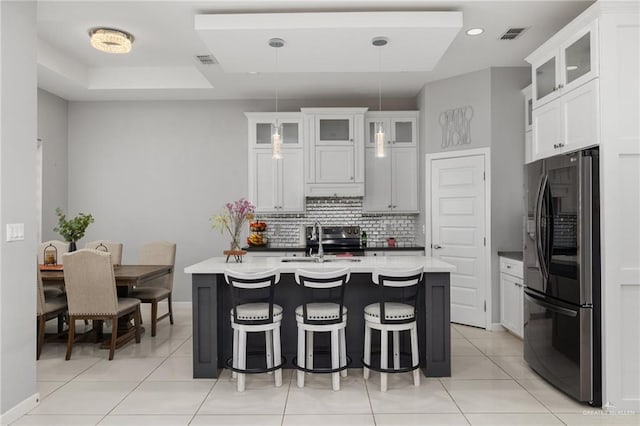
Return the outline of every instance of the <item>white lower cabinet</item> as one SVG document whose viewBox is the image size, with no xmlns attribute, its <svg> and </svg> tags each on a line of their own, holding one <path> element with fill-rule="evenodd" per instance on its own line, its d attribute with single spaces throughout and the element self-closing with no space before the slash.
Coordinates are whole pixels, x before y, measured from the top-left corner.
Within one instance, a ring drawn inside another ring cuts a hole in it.
<svg viewBox="0 0 640 426">
<path fill-rule="evenodd" d="M 252 154 L 249 175 L 249 199 L 256 205 L 256 212 L 271 212 L 275 213 L 302 212 L 305 206 L 304 191 L 303 149 L 282 149 L 282 159 L 273 160 L 271 150 L 255 149 Z"/>
<path fill-rule="evenodd" d="M 500 257 L 500 295 L 501 317 L 501 325 L 514 334 L 519 337 L 523 338 L 523 315 L 524 291 L 523 282 L 523 263 L 509 258 Z"/>
</svg>

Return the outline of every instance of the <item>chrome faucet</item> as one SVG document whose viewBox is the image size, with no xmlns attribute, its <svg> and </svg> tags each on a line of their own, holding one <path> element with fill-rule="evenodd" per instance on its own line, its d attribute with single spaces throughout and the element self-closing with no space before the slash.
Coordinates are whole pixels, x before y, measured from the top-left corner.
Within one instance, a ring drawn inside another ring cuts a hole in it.
<svg viewBox="0 0 640 426">
<path fill-rule="evenodd" d="M 313 226 L 314 226 L 314 232 L 316 236 L 318 239 L 318 250 L 317 255 L 320 262 L 323 262 L 324 253 L 322 241 L 323 239 L 323 232 L 322 227 L 319 221 L 316 221 Z"/>
</svg>

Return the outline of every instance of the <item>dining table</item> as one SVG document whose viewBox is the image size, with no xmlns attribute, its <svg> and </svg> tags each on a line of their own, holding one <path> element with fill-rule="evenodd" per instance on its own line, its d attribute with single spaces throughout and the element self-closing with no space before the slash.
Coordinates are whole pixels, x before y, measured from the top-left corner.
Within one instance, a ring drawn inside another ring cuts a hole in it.
<svg viewBox="0 0 640 426">
<path fill-rule="evenodd" d="M 118 297 L 128 297 L 129 289 L 143 285 L 158 278 L 171 273 L 173 270 L 173 265 L 114 265 L 114 275 L 116 288 Z M 53 266 L 39 265 L 41 273 L 43 286 L 55 285 L 56 286 L 64 286 L 64 265 L 59 265 Z M 131 323 L 133 316 L 125 317 L 119 318 L 118 325 L 118 337 L 116 343 L 116 348 L 121 347 L 134 338 L 134 333 L 130 332 L 133 326 Z M 99 327 L 94 323 L 97 341 L 104 341 L 107 336 L 102 333 L 101 321 Z M 108 341 L 101 346 L 108 349 Z M 141 327 L 141 335 L 145 329 Z"/>
</svg>

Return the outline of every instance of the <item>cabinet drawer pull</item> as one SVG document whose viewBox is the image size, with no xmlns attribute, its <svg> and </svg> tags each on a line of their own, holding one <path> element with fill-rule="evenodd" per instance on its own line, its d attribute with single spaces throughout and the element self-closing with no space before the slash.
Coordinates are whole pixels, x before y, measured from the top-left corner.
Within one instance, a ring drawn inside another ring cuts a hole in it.
<svg viewBox="0 0 640 426">
<path fill-rule="evenodd" d="M 565 86 L 563 84 L 559 84 L 558 87 L 560 89 L 561 89 Z"/>
</svg>

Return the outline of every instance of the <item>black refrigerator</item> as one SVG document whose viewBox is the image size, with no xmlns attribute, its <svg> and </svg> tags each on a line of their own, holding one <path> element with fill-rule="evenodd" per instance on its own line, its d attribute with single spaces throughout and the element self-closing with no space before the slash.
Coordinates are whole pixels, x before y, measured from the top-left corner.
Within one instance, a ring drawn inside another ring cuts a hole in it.
<svg viewBox="0 0 640 426">
<path fill-rule="evenodd" d="M 526 217 L 524 229 L 524 358 L 531 368 L 556 387 L 577 400 L 597 406 L 601 406 L 601 330 L 599 174 L 599 150 L 595 148 L 564 155 L 559 155 L 526 165 Z"/>
</svg>

